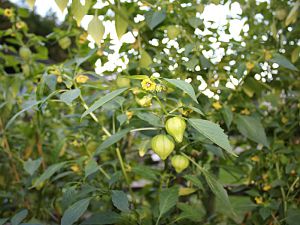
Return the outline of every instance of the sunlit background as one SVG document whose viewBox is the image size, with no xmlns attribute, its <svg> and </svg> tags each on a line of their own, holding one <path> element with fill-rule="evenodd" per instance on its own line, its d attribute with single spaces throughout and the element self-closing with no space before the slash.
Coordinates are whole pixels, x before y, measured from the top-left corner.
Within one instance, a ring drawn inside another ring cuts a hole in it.
<svg viewBox="0 0 300 225">
<path fill-rule="evenodd" d="M 217 30 L 219 36 L 218 40 L 214 35 L 209 38 L 211 50 L 202 50 L 202 54 L 214 64 L 219 63 L 225 55 L 233 54 L 229 48 L 225 49 L 221 47 L 221 42 L 229 42 L 233 40 L 240 42 L 241 46 L 245 47 L 246 43 L 242 41 L 241 31 L 245 37 L 249 29 L 246 18 L 241 18 L 242 10 L 241 5 L 237 2 L 228 1 L 223 5 L 207 4 L 202 14 L 197 13 L 196 17 L 202 19 L 205 26 L 205 30 L 195 29 L 194 34 L 200 36 L 212 35 L 208 28 L 213 28 Z M 108 59 L 106 63 L 102 64 L 100 57 L 95 64 L 95 72 L 100 75 L 107 71 L 114 71 L 117 67 L 118 73 L 125 69 L 129 61 L 126 55 L 120 57 L 119 50 L 123 43 L 134 43 L 137 36 L 137 32 L 128 32 L 119 40 L 115 30 L 114 21 L 104 21 L 105 30 L 104 39 L 109 33 L 112 40 L 110 48 L 114 51 L 107 55 Z M 59 9 L 54 0 L 36 0 L 34 9 L 39 15 L 43 16 L 54 13 L 57 18 L 57 23 L 61 23 L 64 19 L 67 12 L 66 8 L 63 14 Z M 259 64 L 263 71 L 259 74 L 255 74 L 254 78 L 263 82 L 273 79 L 272 75 L 277 73 L 278 64 L 274 63 L 270 65 L 266 62 Z M 219 95 L 207 88 L 207 84 L 201 75 L 193 76 L 202 83 L 198 86 L 198 90 L 210 98 L 219 99 Z M 170 48 L 175 48 L 179 52 L 183 52 L 185 48 L 180 48 L 178 42 L 165 37 L 160 41 L 168 47 L 165 50 L 166 54 Z M 226 87 L 234 90 L 241 80 L 237 79 L 232 75 L 230 75 L 227 82 Z M 91 15 L 86 15 L 81 22 L 81 26 L 86 30 L 89 23 L 93 16 Z M 265 21 L 263 15 L 259 13 L 255 15 L 255 20 L 259 23 L 264 23 L 265 26 L 269 26 L 268 21 Z M 143 15 L 138 14 L 133 20 L 137 23 L 146 19 Z M 12 0 L 10 1 L 22 6 L 27 7 L 26 2 L 21 0 Z M 99 0 L 92 8 L 101 8 L 107 5 Z M 154 46 L 158 46 L 160 40 L 156 39 L 151 39 L 150 44 Z M 228 66 L 223 69 L 232 72 L 229 68 L 238 62 L 232 60 Z M 88 37 L 90 47 L 94 48 L 95 44 L 91 37 Z M 168 69 L 172 71 L 178 67 L 177 62 L 173 65 L 170 65 Z M 195 73 L 201 70 L 199 65 L 195 67 Z M 212 86 L 218 87 L 219 83 L 217 80 Z M 269 2 L 269 0 L 257 0 L 257 2 Z M 268 36 L 262 35 L 262 39 L 266 41 Z M 148 10 L 148 6 L 142 6 L 143 10 Z M 187 78 L 186 82 L 192 82 L 192 78 Z M 225 30 L 228 23 L 229 25 L 229 32 Z M 185 8 L 191 6 L 191 4 L 185 4 Z M 154 75 L 160 77 L 159 73 L 155 72 Z M 115 12 L 109 10 L 108 14 Z M 103 20 L 103 15 L 98 17 Z M 80 1 L 84 4 L 84 0 Z M 242 54 L 241 58 L 245 57 Z M 153 59 L 154 63 L 157 60 Z M 183 59 L 188 61 L 189 59 Z"/>
</svg>

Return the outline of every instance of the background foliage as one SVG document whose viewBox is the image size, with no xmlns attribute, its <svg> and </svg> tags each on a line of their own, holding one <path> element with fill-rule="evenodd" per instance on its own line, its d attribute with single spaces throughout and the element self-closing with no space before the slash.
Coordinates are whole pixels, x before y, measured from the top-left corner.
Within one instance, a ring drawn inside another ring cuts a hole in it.
<svg viewBox="0 0 300 225">
<path fill-rule="evenodd" d="M 298 224 L 300 216 L 299 206 L 300 144 L 299 113 L 300 104 L 299 57 L 299 13 L 300 1 L 275 0 L 269 1 L 215 1 L 104 1 L 100 8 L 95 9 L 95 0 L 86 0 L 84 7 L 79 0 L 74 0 L 67 6 L 67 1 L 57 0 L 58 5 L 63 11 L 66 6 L 68 13 L 63 24 L 57 25 L 54 17 L 41 18 L 32 11 L 1 0 L 0 17 L 0 135 L 0 224 L 186 224 Z M 153 152 L 150 142 L 156 134 L 166 134 L 165 125 L 166 119 L 176 116 L 186 119 L 187 126 L 182 143 L 177 143 L 170 157 L 163 161 Z M 224 5 L 230 7 L 237 3 L 241 6 L 241 13 L 231 17 L 218 26 L 202 17 L 204 9 L 213 5 Z M 105 33 L 104 21 L 115 21 L 117 34 L 120 40 L 127 31 L 134 37 L 135 43 L 123 42 L 120 49 L 114 47 L 114 39 Z M 184 156 L 190 163 L 187 169 L 178 174 L 172 166 L 170 158 L 175 154 Z M 232 20 L 245 22 L 238 38 L 230 36 Z M 102 63 L 116 63 L 113 69 L 95 73 L 95 64 L 100 58 Z M 78 26 L 84 15 L 96 15 L 86 30 Z M 119 62 L 110 56 L 118 52 Z M 32 7 L 35 1 L 27 0 Z"/>
</svg>

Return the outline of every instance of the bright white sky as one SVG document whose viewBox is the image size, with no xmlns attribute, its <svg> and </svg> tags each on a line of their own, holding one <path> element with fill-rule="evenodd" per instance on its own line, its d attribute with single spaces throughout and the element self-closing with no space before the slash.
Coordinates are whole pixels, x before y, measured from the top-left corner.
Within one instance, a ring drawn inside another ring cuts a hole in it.
<svg viewBox="0 0 300 225">
<path fill-rule="evenodd" d="M 206 5 L 203 14 L 197 13 L 196 17 L 204 20 L 205 27 L 221 27 L 227 24 L 229 19 L 229 34 L 222 30 L 218 31 L 221 38 L 220 41 L 225 42 L 229 42 L 231 38 L 237 41 L 241 41 L 240 31 L 248 32 L 249 27 L 246 23 L 246 20 L 241 18 L 242 10 L 240 4 L 237 2 L 232 3 L 229 1 L 224 5 L 216 5 L 212 4 Z M 118 39 L 114 27 L 114 22 L 110 21 L 105 21 L 104 24 L 106 29 L 104 39 L 109 32 L 112 39 L 112 45 L 111 47 L 116 53 L 108 55 L 108 61 L 103 66 L 100 59 L 96 62 L 96 66 L 95 70 L 98 74 L 102 74 L 105 71 L 113 71 L 117 67 L 122 67 L 117 71 L 121 72 L 125 68 L 128 61 L 125 55 L 122 61 L 118 53 L 121 46 L 122 42 L 131 43 L 135 42 L 135 37 L 130 33 L 125 34 L 120 41 Z M 56 0 L 36 0 L 35 7 L 36 12 L 44 17 L 49 11 L 55 12 L 59 21 L 63 21 L 67 11 L 66 9 L 63 15 L 54 1 Z M 207 51 L 203 51 L 203 55 L 208 58 L 210 58 L 213 63 L 218 63 L 225 54 L 225 50 L 223 48 L 219 48 L 219 43 L 216 41 L 210 45 L 214 50 Z M 208 96 L 218 99 L 219 95 L 215 95 L 208 89 L 206 89 L 207 85 L 200 75 L 196 78 L 202 82 L 198 89 Z M 234 88 L 240 82 L 232 76 L 230 76 L 227 87 L 230 88 Z M 88 15 L 82 19 L 81 26 L 85 29 L 87 29 L 88 24 L 92 17 Z M 164 38 L 162 42 L 175 47 L 179 44 L 173 40 L 169 40 L 168 38 Z M 206 35 L 210 33 L 210 31 L 206 29 L 204 30 L 196 29 L 194 34 L 201 35 Z M 21 3 L 24 1 L 16 0 L 10 0 L 10 1 L 21 5 L 26 6 L 26 3 Z M 101 0 L 99 0 L 97 4 L 93 7 L 97 8 L 101 8 L 103 4 Z M 138 15 L 135 19 L 140 21 L 145 19 L 142 15 Z M 91 41 L 90 45 L 93 49 L 94 45 L 93 40 L 89 37 Z M 191 77 L 185 81 L 192 82 Z M 267 1 L 269 0 L 258 0 L 260 2 Z"/>
</svg>

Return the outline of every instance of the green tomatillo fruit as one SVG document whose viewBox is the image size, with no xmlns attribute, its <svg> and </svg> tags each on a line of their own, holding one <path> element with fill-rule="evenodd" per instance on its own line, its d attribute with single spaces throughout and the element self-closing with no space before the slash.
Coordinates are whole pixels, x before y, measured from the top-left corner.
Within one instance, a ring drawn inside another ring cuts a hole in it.
<svg viewBox="0 0 300 225">
<path fill-rule="evenodd" d="M 174 149 L 175 146 L 173 141 L 167 135 L 159 134 L 161 135 L 156 135 L 156 136 L 152 138 L 151 145 L 154 152 L 163 160 L 165 160 L 171 153 Z"/>
<path fill-rule="evenodd" d="M 179 173 L 186 169 L 189 165 L 189 160 L 185 157 L 180 155 L 176 155 L 172 157 L 171 162 L 172 165 L 175 169 L 177 173 Z"/>
<path fill-rule="evenodd" d="M 59 46 L 63 49 L 65 50 L 66 49 L 69 47 L 70 47 L 71 43 L 71 39 L 69 37 L 65 37 L 63 38 L 58 41 Z"/>
<path fill-rule="evenodd" d="M 28 61 L 31 57 L 32 54 L 30 49 L 28 47 L 24 46 L 22 46 L 19 50 L 19 54 L 22 59 L 26 61 Z"/>
<path fill-rule="evenodd" d="M 186 128 L 186 124 L 184 120 L 182 118 L 178 117 L 175 117 L 168 119 L 165 125 L 165 127 L 169 135 L 170 134 L 174 138 L 176 142 L 180 143 L 182 142 L 184 133 Z"/>
<path fill-rule="evenodd" d="M 175 39 L 180 33 L 180 29 L 177 27 L 173 25 L 169 26 L 167 28 L 167 34 L 170 39 Z"/>
</svg>

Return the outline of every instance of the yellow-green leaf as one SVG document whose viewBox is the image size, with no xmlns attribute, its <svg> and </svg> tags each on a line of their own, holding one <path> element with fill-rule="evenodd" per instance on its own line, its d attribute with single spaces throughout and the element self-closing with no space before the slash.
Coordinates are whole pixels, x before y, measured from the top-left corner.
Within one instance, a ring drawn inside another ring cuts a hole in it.
<svg viewBox="0 0 300 225">
<path fill-rule="evenodd" d="M 90 22 L 88 26 L 88 30 L 87 31 L 90 36 L 91 34 L 91 36 L 98 46 L 100 46 L 101 42 L 102 39 L 105 31 L 105 29 L 102 23 L 98 17 L 99 16 L 94 16 L 92 20 Z"/>
<path fill-rule="evenodd" d="M 26 0 L 27 3 L 31 9 L 33 9 L 35 2 L 35 0 Z"/>
<path fill-rule="evenodd" d="M 294 5 L 287 17 L 285 21 L 285 26 L 287 26 L 291 24 L 296 22 L 298 14 L 298 10 L 300 6 L 300 0 L 298 0 Z"/>
<path fill-rule="evenodd" d="M 147 68 L 148 68 L 151 63 L 152 65 L 152 59 L 150 55 L 144 50 L 142 49 L 140 53 L 141 55 L 140 61 L 139 63 L 140 67 Z"/>
<path fill-rule="evenodd" d="M 70 0 L 55 0 L 55 1 L 57 5 L 61 11 L 63 14 L 63 12 L 67 6 L 69 1 Z"/>
<path fill-rule="evenodd" d="M 115 18 L 115 27 L 118 38 L 121 39 L 122 36 L 126 33 L 128 25 L 128 23 L 120 14 L 116 13 Z"/>
<path fill-rule="evenodd" d="M 88 12 L 89 9 L 91 5 L 91 0 L 87 0 L 85 1 L 85 5 L 82 5 L 80 2 L 80 0 L 73 0 L 72 2 L 71 9 L 73 16 L 76 21 L 78 26 L 80 26 L 80 23 L 83 18 Z"/>
</svg>

